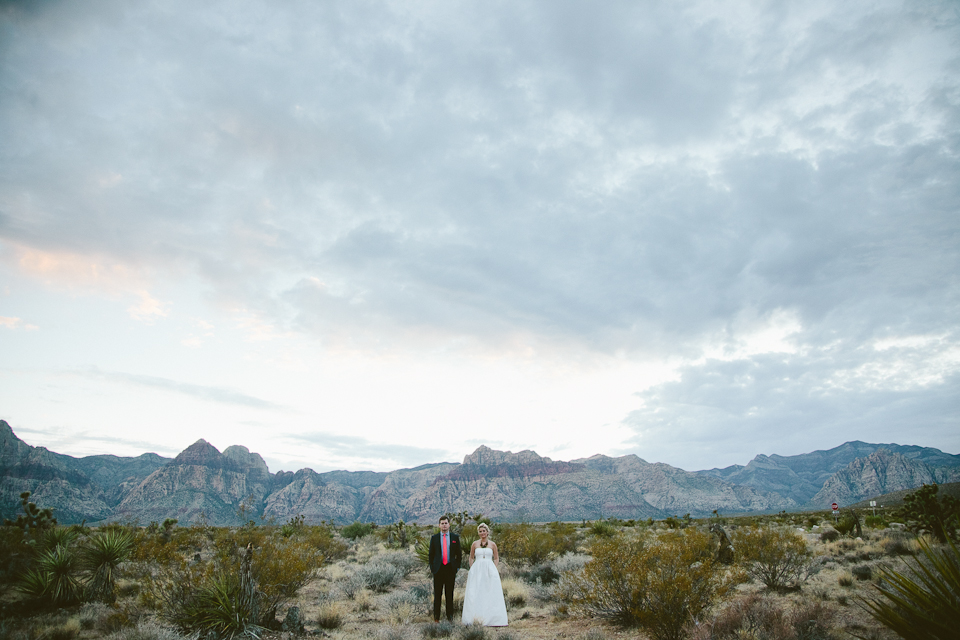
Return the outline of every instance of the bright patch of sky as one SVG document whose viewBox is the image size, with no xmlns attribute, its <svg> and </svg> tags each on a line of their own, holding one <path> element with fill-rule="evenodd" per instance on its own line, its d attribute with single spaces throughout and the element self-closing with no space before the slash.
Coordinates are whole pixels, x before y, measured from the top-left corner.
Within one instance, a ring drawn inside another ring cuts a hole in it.
<svg viewBox="0 0 960 640">
<path fill-rule="evenodd" d="M 171 457 L 201 437 L 220 449 L 239 443 L 264 456 L 272 470 L 389 469 L 460 459 L 481 444 L 563 459 L 631 453 L 691 470 L 747 462 L 758 453 L 792 455 L 856 440 L 924 445 L 960 452 L 960 313 L 960 13 L 954 3 L 716 2 L 583 4 L 568 2 L 503 3 L 123 2 L 0 2 L 0 414 L 26 442 L 71 455 L 160 453 Z"/>
</svg>

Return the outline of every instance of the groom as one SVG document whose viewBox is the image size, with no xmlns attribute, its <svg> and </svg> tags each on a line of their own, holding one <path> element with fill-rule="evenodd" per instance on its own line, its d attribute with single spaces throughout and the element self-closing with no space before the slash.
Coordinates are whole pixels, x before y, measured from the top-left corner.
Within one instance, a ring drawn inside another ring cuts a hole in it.
<svg viewBox="0 0 960 640">
<path fill-rule="evenodd" d="M 434 577 L 434 621 L 439 623 L 441 608 L 441 594 L 445 595 L 446 603 L 446 613 L 448 621 L 453 621 L 453 593 L 456 576 L 461 564 L 461 553 L 459 535 L 449 532 L 450 526 L 449 518 L 444 515 L 439 518 L 440 532 L 431 537 L 429 549 L 429 564 Z"/>
</svg>

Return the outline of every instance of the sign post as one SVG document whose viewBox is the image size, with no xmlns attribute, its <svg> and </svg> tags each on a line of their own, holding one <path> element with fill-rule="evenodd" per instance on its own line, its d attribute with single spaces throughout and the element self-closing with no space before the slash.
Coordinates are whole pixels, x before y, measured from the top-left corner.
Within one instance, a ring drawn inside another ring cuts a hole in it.
<svg viewBox="0 0 960 640">
<path fill-rule="evenodd" d="M 872 506 L 874 518 L 876 515 L 876 506 L 877 504 L 875 500 L 871 500 L 870 503 L 871 508 Z"/>
<path fill-rule="evenodd" d="M 839 508 L 838 503 L 834 502 L 833 502 L 831 506 L 832 506 L 833 513 L 835 520 L 835 525 L 838 521 L 838 514 Z"/>
</svg>

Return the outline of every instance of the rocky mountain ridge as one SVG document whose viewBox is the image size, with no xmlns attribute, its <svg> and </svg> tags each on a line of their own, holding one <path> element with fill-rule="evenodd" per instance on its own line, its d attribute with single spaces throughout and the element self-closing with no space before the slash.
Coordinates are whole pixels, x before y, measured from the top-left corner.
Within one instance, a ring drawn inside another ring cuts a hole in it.
<svg viewBox="0 0 960 640">
<path fill-rule="evenodd" d="M 752 512 L 823 508 L 833 500 L 847 505 L 870 494 L 912 488 L 922 483 L 960 480 L 960 457 L 929 448 L 849 442 L 834 449 L 787 457 L 759 455 L 747 465 L 691 472 L 629 455 L 614 458 L 600 455 L 569 461 L 555 461 L 531 451 L 505 452 L 482 446 L 458 463 L 443 462 L 389 472 L 312 471 L 271 473 L 260 455 L 236 444 L 221 452 L 201 438 L 172 459 L 148 453 L 134 458 L 99 456 L 75 458 L 23 443 L 5 421 L 0 420 L 0 505 L 3 517 L 15 517 L 21 491 L 31 491 L 39 504 L 54 507 L 60 522 L 123 520 L 147 523 L 176 517 L 182 524 L 200 520 L 219 525 L 235 525 L 260 518 L 282 522 L 301 514 L 310 522 L 329 520 L 342 524 L 360 520 L 384 524 L 398 520 L 431 522 L 441 513 L 459 511 L 482 512 L 498 520 L 565 521 L 604 518 L 662 518 L 671 515 Z"/>
</svg>

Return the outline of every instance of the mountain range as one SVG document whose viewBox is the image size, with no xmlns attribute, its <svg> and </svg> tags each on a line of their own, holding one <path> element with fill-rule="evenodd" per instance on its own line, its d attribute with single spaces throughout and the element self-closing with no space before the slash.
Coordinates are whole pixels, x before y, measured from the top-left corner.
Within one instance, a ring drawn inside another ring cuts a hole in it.
<svg viewBox="0 0 960 640">
<path fill-rule="evenodd" d="M 442 512 L 480 512 L 500 521 L 577 521 L 611 517 L 641 519 L 687 514 L 705 516 L 717 511 L 724 514 L 829 508 L 831 501 L 846 505 L 874 496 L 928 484 L 960 481 L 960 456 L 921 446 L 849 442 L 832 449 L 793 456 L 759 455 L 747 464 L 690 472 L 662 463 L 650 463 L 634 455 L 611 457 L 600 455 L 569 461 L 555 461 L 531 451 L 505 452 L 482 446 L 458 463 L 443 462 L 389 472 L 337 471 L 319 473 L 307 468 L 298 471 L 271 473 L 260 455 L 236 444 L 221 452 L 201 438 L 172 459 L 149 453 L 134 457 L 99 455 L 76 458 L 29 445 L 18 438 L 8 423 L 0 419 L 0 517 L 14 519 L 20 508 L 19 495 L 26 490 L 40 507 L 53 507 L 60 523 L 114 521 L 149 523 L 175 517 L 184 524 L 202 520 L 215 525 L 238 525 L 255 518 L 282 522 L 302 514 L 308 522 L 433 522 Z"/>
</svg>

